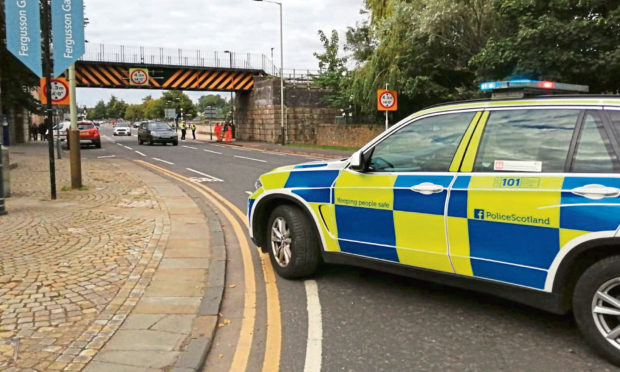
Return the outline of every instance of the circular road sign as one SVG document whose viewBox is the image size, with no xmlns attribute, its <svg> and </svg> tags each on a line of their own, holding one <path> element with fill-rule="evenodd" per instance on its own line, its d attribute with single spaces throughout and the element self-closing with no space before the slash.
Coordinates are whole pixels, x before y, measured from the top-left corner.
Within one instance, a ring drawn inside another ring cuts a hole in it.
<svg viewBox="0 0 620 372">
<path fill-rule="evenodd" d="M 380 97 L 381 105 L 386 108 L 390 108 L 394 105 L 395 101 L 395 99 L 391 92 L 387 91 L 389 92 L 386 92 L 382 93 Z"/>
<path fill-rule="evenodd" d="M 51 92 L 52 102 L 54 103 L 65 100 L 68 97 L 69 93 L 69 89 L 68 84 L 67 86 L 65 82 L 58 80 L 52 80 L 51 85 Z"/>
<path fill-rule="evenodd" d="M 146 70 L 142 69 L 133 69 L 130 74 L 130 82 L 134 85 L 146 85 L 148 82 L 148 73 Z"/>
<path fill-rule="evenodd" d="M 397 95 L 396 91 L 386 90 L 379 90 L 377 96 L 377 102 L 378 110 L 383 111 L 397 111 Z"/>
</svg>

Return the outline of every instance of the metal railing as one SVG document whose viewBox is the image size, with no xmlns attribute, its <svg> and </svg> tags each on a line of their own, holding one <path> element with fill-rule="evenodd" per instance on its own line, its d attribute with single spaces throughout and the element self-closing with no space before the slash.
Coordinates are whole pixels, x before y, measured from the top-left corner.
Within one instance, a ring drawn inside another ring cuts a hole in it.
<svg viewBox="0 0 620 372">
<path fill-rule="evenodd" d="M 274 70 L 277 74 L 278 70 L 270 59 L 265 54 L 241 53 L 233 52 L 229 53 L 213 51 L 190 50 L 150 47 L 141 47 L 87 43 L 85 53 L 81 60 L 92 62 L 147 64 L 171 66 L 196 67 L 227 68 L 254 70 L 261 70 L 271 75 Z"/>
</svg>

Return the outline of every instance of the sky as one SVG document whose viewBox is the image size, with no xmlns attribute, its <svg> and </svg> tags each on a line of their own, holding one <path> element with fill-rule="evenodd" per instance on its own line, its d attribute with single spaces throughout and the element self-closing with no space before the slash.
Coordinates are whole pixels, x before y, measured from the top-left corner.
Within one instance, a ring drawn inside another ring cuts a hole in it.
<svg viewBox="0 0 620 372">
<path fill-rule="evenodd" d="M 279 66 L 280 57 L 279 8 L 276 4 L 246 0 L 85 0 L 85 15 L 89 21 L 85 34 L 87 42 L 115 45 L 176 48 L 211 52 L 229 50 L 239 53 L 253 53 L 264 54 L 270 58 L 271 48 L 274 48 L 274 59 Z M 317 60 L 312 54 L 323 50 L 318 35 L 319 28 L 329 34 L 333 28 L 339 31 L 342 42 L 346 28 L 363 19 L 360 10 L 363 6 L 363 0 L 281 0 L 283 4 L 284 69 L 318 70 Z M 162 94 L 158 90 L 136 90 L 80 88 L 77 93 L 78 105 L 92 107 L 101 99 L 107 101 L 112 94 L 129 103 L 139 103 L 144 96 L 151 95 L 156 98 Z M 185 92 L 194 100 L 208 92 Z"/>
</svg>

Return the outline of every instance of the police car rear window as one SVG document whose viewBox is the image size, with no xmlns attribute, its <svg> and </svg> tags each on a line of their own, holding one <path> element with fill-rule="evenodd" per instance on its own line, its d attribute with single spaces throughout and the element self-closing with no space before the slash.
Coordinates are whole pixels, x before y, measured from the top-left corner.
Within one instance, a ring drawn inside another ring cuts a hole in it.
<svg viewBox="0 0 620 372">
<path fill-rule="evenodd" d="M 525 109 L 517 110 L 495 111 L 491 113 L 485 128 L 474 166 L 474 171 L 480 172 L 507 171 L 542 172 L 563 172 L 572 137 L 580 112 L 580 110 Z"/>
</svg>

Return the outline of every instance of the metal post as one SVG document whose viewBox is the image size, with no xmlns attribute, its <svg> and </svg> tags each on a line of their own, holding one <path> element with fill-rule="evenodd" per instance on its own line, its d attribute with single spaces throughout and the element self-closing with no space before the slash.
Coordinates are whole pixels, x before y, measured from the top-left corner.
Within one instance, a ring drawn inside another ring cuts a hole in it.
<svg viewBox="0 0 620 372">
<path fill-rule="evenodd" d="M 281 123 L 282 141 L 282 145 L 285 145 L 287 141 L 287 135 L 284 124 L 284 78 L 283 74 L 284 68 L 284 60 L 283 55 L 284 57 L 283 42 L 283 10 L 282 3 L 278 3 L 280 10 L 280 51 L 281 55 L 280 76 L 280 85 L 281 89 L 280 93 L 281 97 Z"/>
<path fill-rule="evenodd" d="M 388 130 L 389 126 L 389 124 L 388 111 L 385 111 L 385 130 Z M 387 82 L 386 84 L 386 90 L 390 89 L 389 88 L 389 84 Z"/>
<path fill-rule="evenodd" d="M 7 213 L 5 205 L 4 182 L 3 164 L 2 141 L 0 141 L 0 215 L 6 215 Z M 4 65 L 0 62 L 0 128 L 2 128 L 2 135 L 4 130 L 3 126 L 2 99 L 1 83 L 2 73 L 2 66 Z"/>
<path fill-rule="evenodd" d="M 46 86 L 45 92 L 47 100 L 46 111 L 46 122 L 48 137 L 49 162 L 50 178 L 51 199 L 55 201 L 57 197 L 56 192 L 55 161 L 54 156 L 53 129 L 52 104 L 51 87 L 51 83 L 53 64 L 51 53 L 51 30 L 50 9 L 50 5 L 48 0 L 41 1 L 43 10 L 42 13 L 42 33 L 43 41 L 42 46 L 44 57 L 43 70 L 46 81 L 45 88 Z"/>
<path fill-rule="evenodd" d="M 71 125 L 69 131 L 68 143 L 70 151 L 71 181 L 71 185 L 72 189 L 79 189 L 82 187 L 81 166 L 81 159 L 80 148 L 79 131 L 77 127 L 77 117 L 76 94 L 75 64 L 73 64 L 69 67 L 70 99 L 70 115 Z"/>
</svg>

